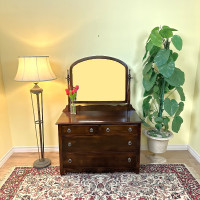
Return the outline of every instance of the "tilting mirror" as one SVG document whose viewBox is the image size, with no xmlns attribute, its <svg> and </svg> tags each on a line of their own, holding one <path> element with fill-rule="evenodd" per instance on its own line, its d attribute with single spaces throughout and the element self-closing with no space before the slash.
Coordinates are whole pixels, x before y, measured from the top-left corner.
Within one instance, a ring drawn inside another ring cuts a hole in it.
<svg viewBox="0 0 200 200">
<path fill-rule="evenodd" d="M 127 65 L 120 60 L 111 57 L 103 56 L 91 56 L 93 57 L 88 57 L 77 61 L 71 65 L 70 70 L 70 85 L 74 87 L 74 86 L 79 85 L 79 89 L 77 95 L 76 102 L 80 103 L 103 102 L 127 102 L 128 97 L 127 93 L 128 77 L 128 69 Z"/>
</svg>

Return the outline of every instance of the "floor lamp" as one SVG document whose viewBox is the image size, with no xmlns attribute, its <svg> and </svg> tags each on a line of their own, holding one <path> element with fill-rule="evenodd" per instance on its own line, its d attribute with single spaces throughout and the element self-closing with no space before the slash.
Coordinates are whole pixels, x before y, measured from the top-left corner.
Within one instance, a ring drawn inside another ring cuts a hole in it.
<svg viewBox="0 0 200 200">
<path fill-rule="evenodd" d="M 38 149 L 39 157 L 40 158 L 33 163 L 33 167 L 40 169 L 49 166 L 51 163 L 50 159 L 44 157 L 44 134 L 43 113 L 43 89 L 38 86 L 38 82 L 45 81 L 47 81 L 57 79 L 52 71 L 49 60 L 49 56 L 22 56 L 18 58 L 18 70 L 15 79 L 16 81 L 29 82 L 34 82 L 34 86 L 31 90 L 30 89 L 33 112 L 35 127 L 36 136 Z M 34 95 L 36 98 L 36 106 L 34 106 L 34 99 L 33 101 Z"/>
</svg>

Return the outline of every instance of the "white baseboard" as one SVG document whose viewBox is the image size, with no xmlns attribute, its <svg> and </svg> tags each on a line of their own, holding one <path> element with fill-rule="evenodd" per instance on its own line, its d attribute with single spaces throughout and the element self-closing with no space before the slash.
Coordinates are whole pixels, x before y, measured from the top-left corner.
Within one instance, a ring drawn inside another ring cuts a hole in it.
<svg viewBox="0 0 200 200">
<path fill-rule="evenodd" d="M 2 167 L 4 163 L 8 160 L 13 153 L 13 148 L 11 148 L 0 160 L 0 169 Z"/>
<path fill-rule="evenodd" d="M 167 148 L 167 150 L 188 150 L 188 145 L 168 145 Z M 141 150 L 148 150 L 147 145 L 141 145 Z"/>
<path fill-rule="evenodd" d="M 188 150 L 188 145 L 168 145 L 167 148 L 167 150 L 178 150 L 176 151 L 181 150 Z"/>
<path fill-rule="evenodd" d="M 188 146 L 188 150 L 195 159 L 200 163 L 200 154 L 198 154 L 189 144 Z"/>
<path fill-rule="evenodd" d="M 13 152 L 38 152 L 38 147 L 34 146 L 26 146 L 22 147 L 13 147 Z M 58 152 L 59 150 L 58 146 L 51 146 L 47 147 L 44 147 L 44 152 Z"/>
</svg>

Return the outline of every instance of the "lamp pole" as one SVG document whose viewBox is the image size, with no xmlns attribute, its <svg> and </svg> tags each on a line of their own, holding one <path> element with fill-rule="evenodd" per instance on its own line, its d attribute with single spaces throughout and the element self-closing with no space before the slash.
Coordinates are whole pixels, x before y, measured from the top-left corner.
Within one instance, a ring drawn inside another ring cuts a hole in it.
<svg viewBox="0 0 200 200">
<path fill-rule="evenodd" d="M 44 133 L 43 116 L 43 97 L 42 95 L 43 91 L 44 90 L 37 85 L 39 83 L 33 83 L 36 85 L 30 90 L 31 96 L 32 105 L 34 118 L 35 127 L 37 142 L 39 157 L 40 158 L 33 163 L 33 167 L 37 168 L 39 169 L 44 168 L 50 165 L 51 163 L 50 159 L 46 158 L 44 158 Z M 34 110 L 33 94 L 37 95 L 36 96 L 37 106 L 37 118 L 36 120 L 35 108 Z M 39 133 L 40 149 L 39 151 L 38 139 L 37 124 L 38 125 Z"/>
</svg>

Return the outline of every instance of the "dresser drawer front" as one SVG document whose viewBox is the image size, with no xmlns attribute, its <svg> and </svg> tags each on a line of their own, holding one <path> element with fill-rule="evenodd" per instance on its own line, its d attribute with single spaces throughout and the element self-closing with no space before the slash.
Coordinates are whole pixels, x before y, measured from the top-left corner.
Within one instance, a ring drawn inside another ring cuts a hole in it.
<svg viewBox="0 0 200 200">
<path fill-rule="evenodd" d="M 106 167 L 104 168 L 115 167 L 119 167 L 119 166 L 123 168 L 124 167 L 128 168 L 135 167 L 137 159 L 137 157 L 133 154 L 135 153 L 105 153 L 107 154 L 99 153 L 98 154 L 92 153 L 88 154 L 84 153 L 68 153 L 64 154 L 64 168 L 89 168 L 93 167 L 97 168 Z"/>
<path fill-rule="evenodd" d="M 120 134 L 127 135 L 138 135 L 139 130 L 139 126 L 137 125 L 102 125 L 101 127 L 101 131 L 102 133 L 107 135 L 111 134 L 120 135 Z"/>
<path fill-rule="evenodd" d="M 109 151 L 130 152 L 134 150 L 139 148 L 139 144 L 136 135 L 128 136 L 122 136 L 116 135 L 118 136 L 112 135 L 103 135 L 99 136 L 63 136 L 62 141 L 63 139 L 63 151 L 70 152 L 98 152 Z"/>
<path fill-rule="evenodd" d="M 96 126 L 94 125 L 89 126 L 85 125 L 71 125 L 69 126 L 62 126 L 62 133 L 65 135 L 90 135 L 97 134 L 98 132 L 99 127 L 97 124 Z"/>
</svg>

